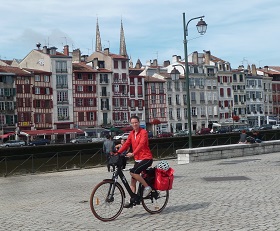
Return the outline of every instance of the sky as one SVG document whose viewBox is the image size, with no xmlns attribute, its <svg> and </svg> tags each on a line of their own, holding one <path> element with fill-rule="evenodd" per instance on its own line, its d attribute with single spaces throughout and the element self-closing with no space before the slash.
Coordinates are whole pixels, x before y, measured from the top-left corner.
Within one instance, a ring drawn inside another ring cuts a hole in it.
<svg viewBox="0 0 280 231">
<path fill-rule="evenodd" d="M 1 5 L 0 19 L 1 23 L 0 42 L 0 59 L 23 59 L 31 50 L 36 49 L 36 43 L 40 42 L 43 45 L 58 47 L 58 51 L 62 51 L 64 45 L 68 44 L 71 50 L 79 48 L 83 55 L 89 55 L 93 53 L 95 48 L 96 22 L 98 18 L 102 44 L 103 48 L 109 48 L 112 53 L 119 54 L 120 38 L 120 27 L 122 19 L 128 55 L 135 64 L 138 58 L 145 65 L 147 61 L 157 59 L 160 65 L 166 60 L 171 60 L 173 55 L 178 55 L 184 58 L 183 32 L 183 13 L 185 13 L 186 23 L 189 19 L 205 15 L 204 19 L 208 26 L 205 34 L 201 36 L 196 29 L 197 20 L 193 20 L 189 23 L 187 40 L 188 54 L 197 51 L 202 54 L 203 50 L 208 50 L 215 56 L 231 63 L 231 68 L 236 68 L 242 64 L 246 67 L 253 64 L 257 66 L 280 66 L 280 48 L 279 44 L 280 32 L 279 26 L 280 18 L 280 7 L 279 0 L 217 0 L 213 1 L 207 0 L 163 0 L 159 1 L 107 0 L 98 1 L 94 0 L 64 0 L 10 0 Z"/>
</svg>

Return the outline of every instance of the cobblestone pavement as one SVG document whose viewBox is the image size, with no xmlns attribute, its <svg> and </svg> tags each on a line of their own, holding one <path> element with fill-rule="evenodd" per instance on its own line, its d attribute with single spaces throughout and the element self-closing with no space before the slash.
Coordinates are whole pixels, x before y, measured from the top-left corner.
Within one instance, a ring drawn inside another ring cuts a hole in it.
<svg viewBox="0 0 280 231">
<path fill-rule="evenodd" d="M 252 230 L 280 230 L 280 208 L 279 204 L 280 190 L 280 153 L 260 155 L 247 157 L 192 163 L 185 165 L 178 165 L 176 159 L 168 161 L 175 170 L 174 188 L 170 192 L 170 200 L 162 214 L 152 215 L 146 212 L 141 205 L 135 207 L 131 209 L 124 209 L 121 215 L 116 220 L 109 222 L 101 222 L 92 215 L 89 205 L 89 197 L 94 186 L 103 179 L 112 176 L 106 171 L 106 167 L 34 175 L 18 176 L 0 178 L 0 223 L 0 230 L 7 231 L 30 230 L 34 231 L 41 230 L 61 231 L 68 230 L 135 230 L 176 230 L 207 231 L 220 230 L 224 231 L 233 230 L 243 231 Z"/>
</svg>

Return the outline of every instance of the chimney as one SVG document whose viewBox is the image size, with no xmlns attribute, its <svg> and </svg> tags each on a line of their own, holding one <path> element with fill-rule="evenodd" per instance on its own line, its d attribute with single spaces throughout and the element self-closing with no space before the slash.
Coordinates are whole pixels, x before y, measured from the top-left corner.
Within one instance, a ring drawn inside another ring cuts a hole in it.
<svg viewBox="0 0 280 231">
<path fill-rule="evenodd" d="M 93 66 L 92 67 L 96 69 L 100 68 L 98 66 L 98 58 L 94 58 L 93 62 L 92 63 Z"/>
<path fill-rule="evenodd" d="M 104 54 L 108 56 L 109 56 L 109 48 L 104 48 Z"/>
<path fill-rule="evenodd" d="M 47 54 L 47 46 L 43 46 L 43 53 Z"/>
<path fill-rule="evenodd" d="M 192 55 L 192 62 L 196 65 L 198 65 L 198 52 L 196 51 L 194 51 Z"/>
<path fill-rule="evenodd" d="M 244 66 L 243 65 L 239 65 L 238 70 L 244 70 Z"/>
<path fill-rule="evenodd" d="M 80 49 L 75 49 L 74 51 L 73 49 L 72 56 L 72 62 L 81 62 L 81 53 Z"/>
<path fill-rule="evenodd" d="M 81 58 L 81 62 L 87 62 L 88 55 L 82 55 Z"/>
<path fill-rule="evenodd" d="M 56 52 L 57 48 L 55 47 L 50 47 L 50 55 L 56 55 Z"/>
<path fill-rule="evenodd" d="M 63 51 L 64 55 L 69 56 L 69 46 L 67 45 L 65 45 Z"/>
<path fill-rule="evenodd" d="M 210 51 L 206 51 L 205 54 L 205 63 L 206 65 L 210 65 L 210 57 L 211 55 Z"/>
<path fill-rule="evenodd" d="M 264 71 L 267 72 L 268 72 L 268 66 L 264 66 Z"/>
<path fill-rule="evenodd" d="M 154 66 L 158 66 L 157 59 L 154 59 L 153 62 L 152 66 L 153 65 Z"/>
<path fill-rule="evenodd" d="M 165 60 L 167 61 L 164 61 L 163 66 L 166 67 L 170 65 L 170 61 L 169 60 Z"/>
<path fill-rule="evenodd" d="M 255 76 L 257 75 L 256 66 L 255 64 L 252 64 L 252 68 L 251 72 L 252 70 L 252 75 Z"/>
<path fill-rule="evenodd" d="M 177 55 L 173 55 L 172 58 L 172 63 L 178 62 L 178 58 Z"/>
</svg>

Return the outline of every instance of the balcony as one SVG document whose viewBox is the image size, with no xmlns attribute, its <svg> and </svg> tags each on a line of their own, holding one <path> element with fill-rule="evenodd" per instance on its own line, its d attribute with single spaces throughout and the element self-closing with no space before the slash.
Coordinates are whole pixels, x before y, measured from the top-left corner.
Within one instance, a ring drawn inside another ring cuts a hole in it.
<svg viewBox="0 0 280 231">
<path fill-rule="evenodd" d="M 109 97 L 110 96 L 110 92 L 101 92 L 99 93 L 100 97 Z"/>
<path fill-rule="evenodd" d="M 58 121 L 62 121 L 69 120 L 69 116 L 58 116 Z"/>
<path fill-rule="evenodd" d="M 68 89 L 68 85 L 66 84 L 57 84 L 56 87 L 58 89 Z"/>
</svg>

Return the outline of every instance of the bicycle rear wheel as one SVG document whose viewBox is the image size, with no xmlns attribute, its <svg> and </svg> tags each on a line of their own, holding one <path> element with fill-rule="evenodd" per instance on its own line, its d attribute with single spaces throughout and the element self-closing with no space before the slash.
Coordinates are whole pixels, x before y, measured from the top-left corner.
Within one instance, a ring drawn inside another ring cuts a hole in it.
<svg viewBox="0 0 280 231">
<path fill-rule="evenodd" d="M 142 204 L 145 210 L 150 213 L 153 214 L 160 213 L 166 206 L 168 202 L 169 198 L 169 190 L 164 191 L 154 190 L 153 190 L 149 196 L 145 198 L 142 199 Z"/>
<path fill-rule="evenodd" d="M 117 218 L 123 210 L 124 200 L 125 195 L 122 186 L 118 183 L 116 183 L 116 187 L 113 193 L 113 181 L 111 180 L 105 180 L 96 185 L 96 186 L 93 190 L 90 197 L 90 205 L 92 212 L 96 218 L 100 220 L 105 222 L 107 221 L 111 221 Z"/>
</svg>

